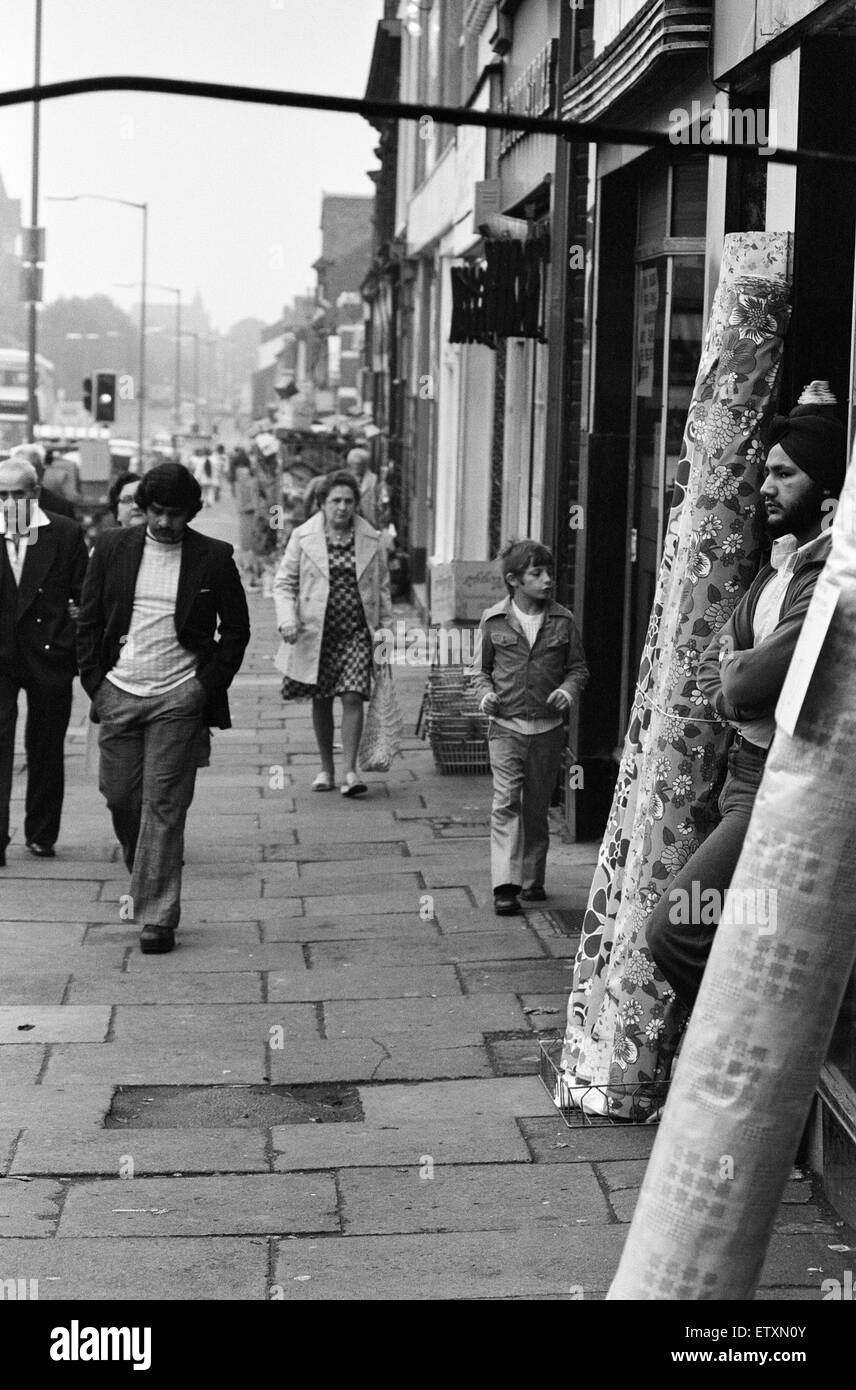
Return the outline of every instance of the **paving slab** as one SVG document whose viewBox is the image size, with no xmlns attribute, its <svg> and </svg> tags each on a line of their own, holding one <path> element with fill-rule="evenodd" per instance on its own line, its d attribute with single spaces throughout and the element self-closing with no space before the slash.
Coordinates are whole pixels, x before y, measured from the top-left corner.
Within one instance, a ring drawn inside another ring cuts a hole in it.
<svg viewBox="0 0 856 1390">
<path fill-rule="evenodd" d="M 153 1300 L 185 1301 L 262 1300 L 268 1296 L 268 1240 L 257 1237 L 249 1239 L 195 1239 L 71 1238 L 47 1241 L 0 1239 L 0 1265 L 6 1278 L 37 1279 L 39 1301 L 125 1300 L 137 1302 Z"/>
<path fill-rule="evenodd" d="M 97 899 L 101 885 L 99 880 L 76 880 L 43 879 L 36 884 L 12 878 L 8 880 L 3 876 L 3 913 L 6 920 L 42 920 L 42 914 L 34 908 L 63 908 L 66 917 L 86 919 L 86 914 L 83 910 Z M 43 920 L 52 920 L 51 915 L 46 913 Z"/>
<path fill-rule="evenodd" d="M 541 1087 L 544 1096 L 553 1113 L 550 1117 L 540 1117 L 534 1110 L 519 1119 L 521 1132 L 527 1143 L 534 1162 L 549 1164 L 589 1162 L 610 1162 L 610 1166 L 623 1159 L 648 1159 L 655 1140 L 657 1129 L 656 1125 L 581 1124 L 570 1129 L 558 1115 Z"/>
<path fill-rule="evenodd" d="M 147 1174 L 177 1174 L 269 1171 L 269 1163 L 265 1153 L 266 1136 L 263 1131 L 244 1128 L 156 1130 L 127 1128 L 83 1135 L 61 1133 L 50 1137 L 25 1134 L 18 1145 L 10 1171 L 14 1174 L 90 1175 L 95 1174 L 126 1179 Z"/>
<path fill-rule="evenodd" d="M 317 1013 L 313 1004 L 282 1005 L 264 1004 L 243 1005 L 218 1003 L 214 1004 L 188 1004 L 120 1005 L 114 1012 L 112 1039 L 115 1044 L 165 1048 L 171 1045 L 186 1050 L 191 1043 L 204 1048 L 215 1039 L 222 1046 L 256 1043 L 267 1046 L 273 1027 L 281 1031 L 275 1036 L 309 1042 L 320 1037 Z"/>
<path fill-rule="evenodd" d="M 433 1047 L 426 1036 L 423 1044 L 405 1033 L 387 1037 L 349 1038 L 344 1041 L 321 1041 L 314 1044 L 288 1043 L 280 1050 L 270 1050 L 268 1059 L 269 1077 L 273 1084 L 301 1084 L 339 1080 L 363 1082 L 412 1079 L 417 1081 L 463 1077 L 489 1077 L 494 1074 L 486 1051 L 482 1045 L 442 1046 L 435 1040 Z"/>
<path fill-rule="evenodd" d="M 246 944 L 238 943 L 232 946 L 207 946 L 203 943 L 196 946 L 189 938 L 185 940 L 182 927 L 177 933 L 175 950 L 167 955 L 145 956 L 137 948 L 130 954 L 127 963 L 127 974 L 156 973 L 160 979 L 185 971 L 204 973 L 224 971 L 230 973 L 250 971 L 255 972 L 275 971 L 298 975 L 307 973 L 302 953 L 298 945 L 285 943 L 260 944 L 250 942 Z"/>
<path fill-rule="evenodd" d="M 376 858 L 406 857 L 403 844 L 392 839 L 385 839 L 378 841 L 350 841 L 338 843 L 327 840 L 309 841 L 308 836 L 302 836 L 300 844 L 270 845 L 265 846 L 265 863 L 289 863 L 308 864 L 321 863 L 334 864 L 338 861 L 361 862 L 369 863 Z"/>
<path fill-rule="evenodd" d="M 349 889 L 362 881 L 384 882 L 388 874 L 413 874 L 422 872 L 420 859 L 386 852 L 357 860 L 346 860 L 342 862 L 304 862 L 299 865 L 299 882 L 302 890 L 304 885 L 344 882 Z"/>
<path fill-rule="evenodd" d="M 111 1104 L 114 1086 L 94 1079 L 79 1085 L 59 1085 L 44 1081 L 38 1085 L 6 1087 L 2 1092 L 2 1113 L 4 1125 L 49 1132 L 85 1131 L 102 1126 Z"/>
<path fill-rule="evenodd" d="M 374 965 L 436 964 L 475 961 L 530 959 L 538 953 L 538 945 L 524 927 L 441 937 L 426 935 L 422 938 L 391 937 L 383 940 L 343 941 L 311 944 L 309 955 L 312 968 L 337 968 L 348 965 L 366 969 Z"/>
<path fill-rule="evenodd" d="M 23 939 L 33 947 L 38 945 L 42 951 L 68 948 L 75 949 L 83 944 L 86 931 L 86 923 L 82 921 L 78 922 L 13 921 L 5 919 L 0 925 L 0 948 L 5 956 L 9 949 L 20 948 Z M 3 905 L 4 911 L 6 906 L 4 900 Z"/>
<path fill-rule="evenodd" d="M 205 973 L 189 970 L 170 975 L 120 974 L 104 979 L 94 976 L 73 979 L 69 989 L 68 1002 L 72 1004 L 107 1002 L 120 1004 L 249 1003 L 261 1002 L 263 995 L 263 979 L 260 973 L 247 971 Z"/>
<path fill-rule="evenodd" d="M 262 918 L 261 933 L 264 941 L 290 941 L 310 944 L 314 942 L 368 940 L 396 937 L 403 937 L 417 940 L 440 939 L 440 933 L 436 922 L 422 920 L 418 913 L 383 914 L 333 919 L 320 917 Z"/>
<path fill-rule="evenodd" d="M 0 1043 L 34 1044 L 64 1042 L 101 1042 L 106 1037 L 112 1012 L 108 1006 L 48 1006 L 26 1005 L 22 1006 L 0 1006 Z"/>
<path fill-rule="evenodd" d="M 396 876 L 396 886 L 379 893 L 376 887 L 372 891 L 352 894 L 314 895 L 306 896 L 304 900 L 306 915 L 339 918 L 361 915 L 381 915 L 385 913 L 406 913 L 411 911 L 418 916 L 422 889 L 414 882 L 407 886 L 398 886 L 398 876 Z"/>
<path fill-rule="evenodd" d="M 42 1071 L 47 1051 L 47 1044 L 6 1044 L 0 1047 L 0 1113 L 2 1113 L 2 1098 L 6 1088 L 36 1083 Z"/>
<path fill-rule="evenodd" d="M 570 987 L 572 972 L 568 964 L 558 961 L 541 961 L 532 959 L 511 964 L 499 963 L 495 964 L 461 965 L 460 970 L 464 990 L 468 993 L 486 992 L 521 993 L 560 991 L 564 986 Z"/>
<path fill-rule="evenodd" d="M 117 945 L 69 947 L 63 946 L 56 947 L 48 943 L 28 942 L 23 938 L 15 945 L 6 947 L 3 954 L 5 976 L 6 969 L 14 977 L 29 971 L 34 978 L 44 969 L 47 974 L 86 975 L 93 974 L 106 977 L 112 973 L 118 973 L 123 967 L 128 951 L 126 946 Z"/>
<path fill-rule="evenodd" d="M 71 882 L 77 880 L 101 880 L 127 877 L 127 870 L 121 862 L 111 862 L 108 858 L 72 860 L 65 857 L 48 860 L 37 860 L 28 854 L 24 857 L 14 857 L 7 851 L 7 865 L 3 878 L 4 884 L 17 880 L 30 883 L 35 880 Z"/>
<path fill-rule="evenodd" d="M 60 1004 L 65 996 L 71 976 L 67 973 L 59 972 L 8 971 L 4 968 L 0 976 L 0 1002 L 5 1006 L 18 1006 L 30 1004 Z"/>
<path fill-rule="evenodd" d="M 530 1161 L 526 1145 L 513 1118 L 506 1116 L 478 1116 L 468 1122 L 437 1121 L 428 1116 L 396 1125 L 371 1126 L 364 1123 L 348 1123 L 324 1126 L 294 1125 L 275 1126 L 271 1131 L 275 1171 L 421 1165 L 427 1155 L 435 1165 L 474 1163 L 526 1163 Z"/>
<path fill-rule="evenodd" d="M 598 1227 L 595 1239 L 590 1227 L 558 1228 L 536 1226 L 517 1231 L 383 1236 L 352 1236 L 334 1241 L 287 1240 L 279 1242 L 273 1280 L 285 1300 L 377 1301 L 570 1297 L 605 1292 L 615 1274 L 626 1235 L 626 1227 Z"/>
<path fill-rule="evenodd" d="M 412 1085 L 363 1086 L 359 1089 L 366 1123 L 373 1125 L 397 1124 L 429 1116 L 441 1120 L 468 1122 L 475 1115 L 534 1116 L 548 1114 L 555 1109 L 540 1083 L 534 1078 L 499 1078 L 491 1080 L 442 1081 Z"/>
<path fill-rule="evenodd" d="M 380 1005 L 374 1001 L 331 1001 L 324 1004 L 324 1020 L 326 1036 L 330 1039 L 352 1036 L 370 1036 L 372 1028 L 381 1023 L 385 1034 L 404 1032 L 410 1029 L 435 1030 L 442 1036 L 455 1029 L 466 1029 L 478 1032 L 497 1032 L 525 1027 L 525 1018 L 515 996 L 481 995 L 477 996 L 447 996 L 439 998 L 399 999 L 383 1000 Z"/>
<path fill-rule="evenodd" d="M 45 1084 L 83 1087 L 88 1081 L 117 1085 L 165 1084 L 186 1085 L 218 1084 L 227 1079 L 231 1084 L 263 1082 L 266 1076 L 263 1046 L 257 1042 L 226 1039 L 215 1036 L 199 1038 L 194 1045 L 181 1048 L 170 1043 L 144 1046 L 134 1043 L 74 1044 L 54 1046 L 44 1076 Z"/>
<path fill-rule="evenodd" d="M 182 923 L 178 929 L 182 951 L 217 948 L 229 948 L 239 945 L 250 947 L 259 945 L 261 940 L 261 930 L 258 919 L 220 923 L 209 921 L 203 923 L 193 920 L 193 902 L 185 904 Z M 124 944 L 126 949 L 138 952 L 139 923 L 98 923 L 87 926 L 84 945 L 111 945 Z M 246 911 L 251 912 L 261 904 L 257 902 L 247 904 Z"/>
<path fill-rule="evenodd" d="M 309 900 L 319 898 L 328 900 L 341 894 L 347 882 L 349 897 L 371 895 L 373 904 L 385 900 L 389 892 L 407 896 L 406 902 L 418 904 L 424 890 L 416 862 L 402 859 L 400 863 L 406 867 L 394 874 L 365 874 L 350 881 L 345 876 L 281 882 L 271 879 L 265 882 L 264 901 L 272 901 L 293 897 Z M 384 888 L 385 883 L 391 884 L 388 889 Z"/>
<path fill-rule="evenodd" d="M 374 1168 L 343 1172 L 339 1177 L 344 1232 L 348 1235 L 396 1234 L 409 1232 L 519 1230 L 532 1226 L 571 1229 L 574 1225 L 606 1226 L 613 1218 L 592 1168 L 582 1165 L 558 1173 L 531 1165 L 518 1165 L 434 1166 L 430 1148 L 405 1168 Z"/>
<path fill-rule="evenodd" d="M 54 1234 L 59 1216 L 61 1201 L 65 1194 L 62 1185 L 57 1182 L 40 1179 L 25 1183 L 13 1178 L 2 1178 L 0 1182 L 0 1240 L 5 1237 L 48 1237 Z"/>
<path fill-rule="evenodd" d="M 72 1184 L 62 1212 L 56 1239 L 78 1236 L 161 1236 L 273 1234 L 288 1232 L 338 1232 L 340 1228 L 335 1182 L 328 1175 L 267 1174 L 203 1177 L 117 1179 Z"/>
<path fill-rule="evenodd" d="M 462 992 L 454 967 L 443 965 L 406 968 L 372 969 L 345 968 L 334 970 L 317 969 L 286 974 L 271 970 L 268 979 L 268 999 L 274 1002 L 377 999 L 432 997 L 444 995 L 459 996 Z"/>
</svg>

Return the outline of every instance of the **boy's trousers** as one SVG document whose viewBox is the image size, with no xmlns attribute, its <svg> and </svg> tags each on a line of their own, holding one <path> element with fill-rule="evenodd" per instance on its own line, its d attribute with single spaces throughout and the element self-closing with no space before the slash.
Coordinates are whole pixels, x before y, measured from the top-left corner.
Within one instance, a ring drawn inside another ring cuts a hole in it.
<svg viewBox="0 0 856 1390">
<path fill-rule="evenodd" d="M 564 724 L 540 734 L 526 735 L 500 727 L 492 720 L 489 727 L 489 746 L 494 788 L 491 822 L 491 868 L 493 890 L 508 885 L 517 889 L 543 886 L 549 841 L 548 813 L 565 737 Z"/>
</svg>

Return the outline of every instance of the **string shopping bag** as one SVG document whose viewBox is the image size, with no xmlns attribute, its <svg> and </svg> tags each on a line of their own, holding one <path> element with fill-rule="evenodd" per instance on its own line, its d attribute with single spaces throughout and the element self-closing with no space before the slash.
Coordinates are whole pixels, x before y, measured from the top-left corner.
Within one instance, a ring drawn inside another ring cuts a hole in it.
<svg viewBox="0 0 856 1390">
<path fill-rule="evenodd" d="M 394 688 L 391 669 L 388 665 L 383 665 L 377 672 L 368 706 L 364 728 L 358 752 L 359 767 L 364 771 L 388 771 L 394 758 L 401 753 L 402 725 L 402 716 Z"/>
</svg>

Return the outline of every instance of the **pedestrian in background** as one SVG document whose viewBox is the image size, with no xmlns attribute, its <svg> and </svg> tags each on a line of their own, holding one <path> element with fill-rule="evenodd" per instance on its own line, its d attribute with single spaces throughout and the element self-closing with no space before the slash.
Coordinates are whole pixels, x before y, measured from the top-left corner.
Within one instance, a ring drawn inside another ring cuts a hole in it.
<svg viewBox="0 0 856 1390">
<path fill-rule="evenodd" d="M 138 485 L 141 479 L 139 474 L 129 471 L 121 474 L 115 479 L 108 492 L 108 506 L 120 527 L 140 524 L 145 521 L 145 515 L 139 506 L 136 499 Z"/>
<path fill-rule="evenodd" d="M 140 942 L 143 953 L 171 952 L 179 920 L 185 819 L 194 791 L 200 735 L 203 725 L 230 728 L 227 689 L 241 664 L 250 633 L 246 601 L 229 544 L 202 535 L 187 525 L 202 507 L 199 484 L 180 464 L 163 464 L 151 470 L 139 485 L 137 497 L 147 525 L 108 531 L 98 541 L 86 576 L 78 628 L 80 675 L 100 723 L 100 782 L 131 879 L 130 894 L 135 920 L 142 923 Z"/>
<path fill-rule="evenodd" d="M 216 498 L 217 488 L 214 471 L 214 467 L 210 453 L 206 451 L 201 454 L 194 468 L 194 476 L 200 487 L 203 506 L 207 508 L 213 505 Z"/>
<path fill-rule="evenodd" d="M 549 805 L 564 746 L 564 720 L 590 678 L 582 645 L 571 611 L 551 600 L 553 581 L 553 554 L 539 542 L 529 539 L 509 543 L 499 557 L 508 597 L 483 613 L 480 625 L 480 664 L 471 670 L 481 710 L 490 715 L 489 749 L 494 789 L 491 819 L 491 871 L 496 915 L 520 914 L 519 896 L 530 902 L 546 900 L 545 873 L 549 841 Z"/>
<path fill-rule="evenodd" d="M 370 453 L 365 447 L 357 446 L 349 451 L 346 458 L 346 467 L 358 481 L 360 514 L 374 527 L 378 525 L 378 476 L 370 468 Z"/>
<path fill-rule="evenodd" d="M 9 818 L 19 691 L 27 692 L 25 743 L 27 766 L 24 832 L 27 849 L 38 858 L 54 857 L 64 797 L 64 742 L 71 711 L 73 679 L 77 671 L 74 614 L 79 603 L 88 558 L 81 527 L 69 518 L 47 512 L 40 506 L 37 470 L 23 458 L 14 457 L 0 464 L 0 677 L 0 867 L 5 866 L 5 853 L 9 840 Z"/>
<path fill-rule="evenodd" d="M 359 486 L 353 474 L 341 470 L 328 476 L 319 494 L 322 508 L 294 531 L 275 575 L 274 590 L 278 628 L 284 644 L 276 660 L 283 674 L 283 699 L 312 699 L 313 725 L 322 765 L 312 784 L 316 791 L 329 791 L 335 786 L 333 699 L 342 699 L 342 738 L 345 772 L 340 794 L 349 798 L 367 791 L 357 772 L 357 754 L 363 726 L 363 706 L 371 687 L 374 631 L 392 624 L 392 611 L 387 564 L 378 531 L 358 514 Z"/>
</svg>

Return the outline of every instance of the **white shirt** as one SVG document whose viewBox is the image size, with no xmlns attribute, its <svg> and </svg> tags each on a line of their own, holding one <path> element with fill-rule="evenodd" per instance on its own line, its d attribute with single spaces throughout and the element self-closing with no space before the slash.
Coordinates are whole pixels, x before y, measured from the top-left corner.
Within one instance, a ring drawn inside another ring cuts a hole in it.
<svg viewBox="0 0 856 1390">
<path fill-rule="evenodd" d="M 39 528 L 50 525 L 50 519 L 40 506 L 37 500 L 21 498 L 21 502 L 29 509 L 29 532 L 23 535 L 7 535 L 7 509 L 14 505 L 17 509 L 19 502 L 10 498 L 6 503 L 0 503 L 0 532 L 4 537 L 9 561 L 16 585 L 20 586 L 28 546 L 37 543 Z"/>
<path fill-rule="evenodd" d="M 795 570 L 798 558 L 803 557 L 810 558 L 812 549 L 827 538 L 824 533 L 798 548 L 794 535 L 786 535 L 775 541 L 771 550 L 770 563 L 774 572 L 758 597 L 753 615 L 753 648 L 757 647 L 773 633 L 780 620 L 781 607 Z M 737 725 L 738 733 L 748 741 L 760 747 L 769 748 L 774 737 L 776 725 L 773 715 Z"/>
<path fill-rule="evenodd" d="M 119 688 L 136 696 L 160 695 L 172 690 L 196 674 L 197 657 L 179 643 L 175 627 L 175 612 L 183 546 L 156 541 L 147 531 L 135 588 L 131 625 L 118 660 L 106 678 Z"/>
</svg>

